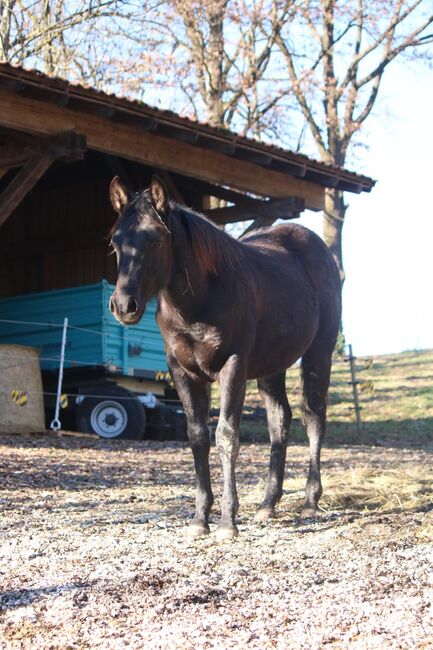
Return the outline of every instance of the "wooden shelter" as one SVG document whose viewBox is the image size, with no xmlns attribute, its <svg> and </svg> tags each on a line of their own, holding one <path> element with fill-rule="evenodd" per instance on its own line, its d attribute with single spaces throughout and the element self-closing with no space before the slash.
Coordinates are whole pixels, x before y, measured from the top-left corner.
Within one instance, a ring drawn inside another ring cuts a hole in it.
<svg viewBox="0 0 433 650">
<path fill-rule="evenodd" d="M 115 277 L 115 261 L 108 253 L 106 236 L 115 217 L 108 199 L 109 181 L 115 173 L 134 189 L 145 186 L 156 171 L 165 179 L 173 198 L 205 213 L 219 225 L 253 218 L 256 225 L 267 225 L 279 218 L 291 219 L 305 209 L 319 210 L 323 209 L 325 188 L 330 187 L 352 192 L 370 191 L 374 183 L 370 178 L 312 160 L 307 157 L 250 139 L 135 102 L 5 64 L 0 64 L 0 297 L 94 283 L 104 277 L 112 281 Z M 228 207 L 209 209 L 211 196 L 226 200 Z"/>
</svg>

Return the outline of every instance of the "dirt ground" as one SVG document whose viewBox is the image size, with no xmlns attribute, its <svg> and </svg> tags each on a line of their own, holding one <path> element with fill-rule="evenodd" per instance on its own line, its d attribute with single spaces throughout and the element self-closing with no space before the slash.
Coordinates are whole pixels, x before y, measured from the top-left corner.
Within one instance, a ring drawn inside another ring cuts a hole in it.
<svg viewBox="0 0 433 650">
<path fill-rule="evenodd" d="M 421 450 L 355 446 L 324 449 L 324 491 L 321 514 L 316 521 L 300 522 L 296 517 L 302 498 L 308 448 L 291 445 L 288 455 L 288 475 L 278 517 L 271 525 L 254 525 L 251 520 L 261 495 L 268 456 L 267 445 L 242 445 L 237 476 L 241 502 L 238 540 L 217 544 L 213 533 L 204 539 L 187 541 L 184 528 L 193 512 L 194 486 L 190 449 L 179 443 L 113 443 L 82 438 L 47 436 L 4 436 L 0 438 L 0 647 L 37 649 L 110 648 L 194 649 L 215 648 L 289 649 L 294 648 L 433 648 L 433 557 L 432 454 Z M 211 449 L 215 495 L 220 495 L 220 471 L 216 450 Z M 211 530 L 215 529 L 218 507 L 216 503 Z"/>
</svg>

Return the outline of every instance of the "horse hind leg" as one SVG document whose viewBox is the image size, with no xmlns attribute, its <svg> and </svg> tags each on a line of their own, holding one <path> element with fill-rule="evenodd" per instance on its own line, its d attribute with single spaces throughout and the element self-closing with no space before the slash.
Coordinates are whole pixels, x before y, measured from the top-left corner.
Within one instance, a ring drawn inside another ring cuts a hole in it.
<svg viewBox="0 0 433 650">
<path fill-rule="evenodd" d="M 258 385 L 259 391 L 266 408 L 268 425 L 271 443 L 270 461 L 264 497 L 255 517 L 255 522 L 262 522 L 275 516 L 275 508 L 282 495 L 287 445 L 292 415 L 287 397 L 285 383 L 285 372 L 274 376 L 258 379 Z"/>
<path fill-rule="evenodd" d="M 324 351 L 318 347 L 311 346 L 304 355 L 302 359 L 303 393 L 303 415 L 309 441 L 310 455 L 308 476 L 306 486 L 306 495 L 304 504 L 302 509 L 301 516 L 306 518 L 314 516 L 317 510 L 317 505 L 322 493 L 322 489 L 320 469 L 320 459 L 322 442 L 325 434 L 326 422 L 327 396 L 330 378 L 332 352 Z"/>
</svg>

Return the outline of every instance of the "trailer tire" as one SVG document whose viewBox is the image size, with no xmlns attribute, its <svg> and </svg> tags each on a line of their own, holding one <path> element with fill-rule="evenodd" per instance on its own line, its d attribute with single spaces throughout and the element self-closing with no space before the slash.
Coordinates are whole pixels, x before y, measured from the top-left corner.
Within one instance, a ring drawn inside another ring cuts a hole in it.
<svg viewBox="0 0 433 650">
<path fill-rule="evenodd" d="M 146 419 L 144 407 L 132 392 L 115 384 L 104 384 L 86 389 L 82 393 L 82 398 L 77 405 L 76 416 L 76 422 L 78 431 L 96 434 L 105 439 L 143 439 L 146 426 Z"/>
</svg>

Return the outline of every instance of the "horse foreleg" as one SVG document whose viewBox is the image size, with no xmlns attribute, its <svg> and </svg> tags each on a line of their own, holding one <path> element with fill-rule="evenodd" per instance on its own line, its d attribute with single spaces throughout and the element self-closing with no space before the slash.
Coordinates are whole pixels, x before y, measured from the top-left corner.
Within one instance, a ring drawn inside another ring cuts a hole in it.
<svg viewBox="0 0 433 650">
<path fill-rule="evenodd" d="M 287 444 L 288 440 L 292 416 L 286 393 L 285 382 L 285 372 L 271 377 L 258 379 L 258 388 L 266 409 L 268 426 L 271 443 L 270 463 L 263 501 L 258 510 L 255 517 L 256 522 L 264 521 L 275 516 L 275 507 L 282 495 Z"/>
<path fill-rule="evenodd" d="M 209 397 L 208 384 L 195 381 L 188 376 L 172 357 L 168 362 L 175 386 L 184 408 L 187 420 L 187 430 L 195 466 L 197 485 L 195 515 L 188 528 L 188 535 L 192 537 L 198 537 L 209 533 L 209 515 L 213 502 L 213 496 L 211 486 L 209 463 L 210 437 L 207 423 L 209 410 Z"/>
<path fill-rule="evenodd" d="M 233 355 L 226 363 L 220 373 L 221 401 L 220 415 L 216 431 L 216 445 L 222 462 L 223 474 L 223 492 L 221 505 L 222 509 L 220 522 L 217 529 L 217 536 L 218 540 L 235 538 L 238 534 L 235 518 L 239 505 L 237 495 L 235 473 L 235 465 L 239 449 L 239 424 L 245 395 L 246 381 L 246 373 L 244 365 L 238 355 Z"/>
</svg>

